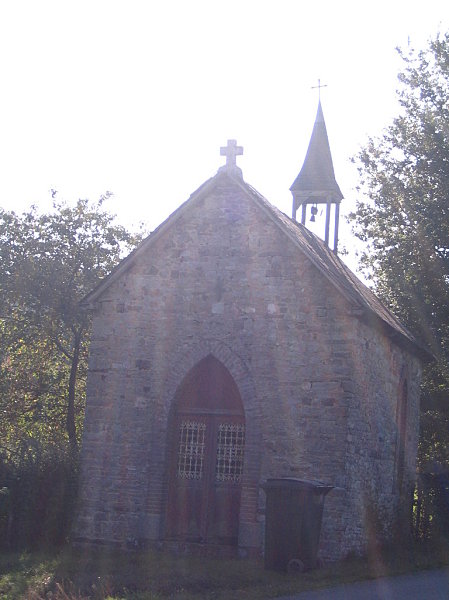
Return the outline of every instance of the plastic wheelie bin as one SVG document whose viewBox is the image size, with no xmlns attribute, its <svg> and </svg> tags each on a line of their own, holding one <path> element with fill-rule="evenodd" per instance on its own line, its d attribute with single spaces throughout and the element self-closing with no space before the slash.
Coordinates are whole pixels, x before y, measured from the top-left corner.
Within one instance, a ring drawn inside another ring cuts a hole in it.
<svg viewBox="0 0 449 600">
<path fill-rule="evenodd" d="M 300 572 L 317 566 L 317 557 L 325 495 L 334 488 L 321 482 L 290 478 L 280 478 L 276 479 L 268 479 L 262 486 L 266 494 L 265 529 L 265 569 Z"/>
</svg>

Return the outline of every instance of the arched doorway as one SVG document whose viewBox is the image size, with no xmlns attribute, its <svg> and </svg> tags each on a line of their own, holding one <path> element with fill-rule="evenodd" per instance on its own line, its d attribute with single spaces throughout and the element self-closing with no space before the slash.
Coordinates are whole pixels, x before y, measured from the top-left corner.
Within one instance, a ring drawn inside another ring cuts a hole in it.
<svg viewBox="0 0 449 600">
<path fill-rule="evenodd" d="M 245 437 L 245 419 L 240 393 L 234 380 L 224 365 L 210 354 L 198 363 L 186 376 L 176 393 L 171 423 L 170 455 L 169 460 L 170 467 L 166 529 L 166 538 L 194 542 L 237 545 Z"/>
</svg>

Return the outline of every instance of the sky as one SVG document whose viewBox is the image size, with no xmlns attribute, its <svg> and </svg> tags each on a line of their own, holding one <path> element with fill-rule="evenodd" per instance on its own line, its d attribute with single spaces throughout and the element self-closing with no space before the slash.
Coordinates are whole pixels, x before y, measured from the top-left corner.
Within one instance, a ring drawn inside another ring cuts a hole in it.
<svg viewBox="0 0 449 600">
<path fill-rule="evenodd" d="M 244 179 L 281 210 L 291 215 L 290 187 L 302 166 L 316 113 L 318 99 L 317 80 L 326 85 L 320 93 L 338 183 L 343 193 L 341 229 L 344 244 L 351 249 L 354 243 L 344 216 L 354 209 L 358 196 L 356 167 L 351 161 L 370 136 L 379 135 L 399 110 L 396 94 L 398 73 L 403 68 L 395 47 L 424 48 L 430 38 L 449 29 L 449 2 L 445 0 L 409 1 L 291 0 L 106 0 L 0 1 L 0 207 L 19 212 L 35 204 L 42 211 L 51 209 L 51 190 L 56 190 L 56 198 L 72 204 L 79 198 L 97 199 L 107 191 L 114 193 L 105 206 L 128 228 L 143 220 L 148 230 L 154 229 L 225 162 L 219 148 L 232 138 L 245 148 L 238 160 Z"/>
</svg>

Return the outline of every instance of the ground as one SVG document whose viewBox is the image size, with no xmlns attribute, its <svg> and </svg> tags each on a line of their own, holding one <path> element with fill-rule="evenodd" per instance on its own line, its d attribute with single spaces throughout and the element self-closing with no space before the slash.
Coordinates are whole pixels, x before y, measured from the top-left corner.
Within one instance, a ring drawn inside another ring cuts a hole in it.
<svg viewBox="0 0 449 600">
<path fill-rule="evenodd" d="M 279 598 L 276 600 L 360 600 L 388 600 L 393 598 L 397 600 L 447 600 L 449 593 L 449 569 L 445 568 L 398 576 L 346 584 L 326 589 L 302 593 L 298 595 Z"/>
<path fill-rule="evenodd" d="M 174 557 L 156 552 L 118 554 L 64 550 L 57 552 L 12 554 L 0 554 L 0 600 L 51 600 L 166 600 L 256 600 L 271 599 L 284 596 L 293 597 L 302 592 L 331 587 L 337 585 L 401 573 L 412 572 L 449 563 L 449 547 L 432 548 L 412 545 L 403 546 L 401 553 L 398 549 L 373 553 L 369 558 L 348 560 L 297 576 L 266 571 L 259 561 L 221 561 L 200 559 L 193 557 Z M 407 595 L 407 600 L 412 600 L 413 596 Z"/>
</svg>

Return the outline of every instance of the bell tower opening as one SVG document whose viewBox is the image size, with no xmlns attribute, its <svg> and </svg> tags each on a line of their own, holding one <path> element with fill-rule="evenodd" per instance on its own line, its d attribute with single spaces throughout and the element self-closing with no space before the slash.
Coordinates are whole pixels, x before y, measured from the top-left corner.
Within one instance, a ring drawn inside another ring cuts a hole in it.
<svg viewBox="0 0 449 600">
<path fill-rule="evenodd" d="M 292 219 L 296 220 L 297 209 L 301 208 L 301 224 L 306 226 L 306 219 L 308 211 L 308 205 L 310 205 L 310 221 L 315 222 L 319 212 L 318 205 L 326 205 L 324 236 L 325 243 L 330 247 L 330 237 L 331 215 L 332 207 L 334 214 L 334 236 L 333 251 L 337 254 L 340 203 L 343 196 L 335 177 L 331 152 L 320 99 L 319 101 L 315 122 L 304 162 L 299 174 L 290 188 L 293 196 Z M 322 87 L 319 81 L 319 88 Z"/>
</svg>

